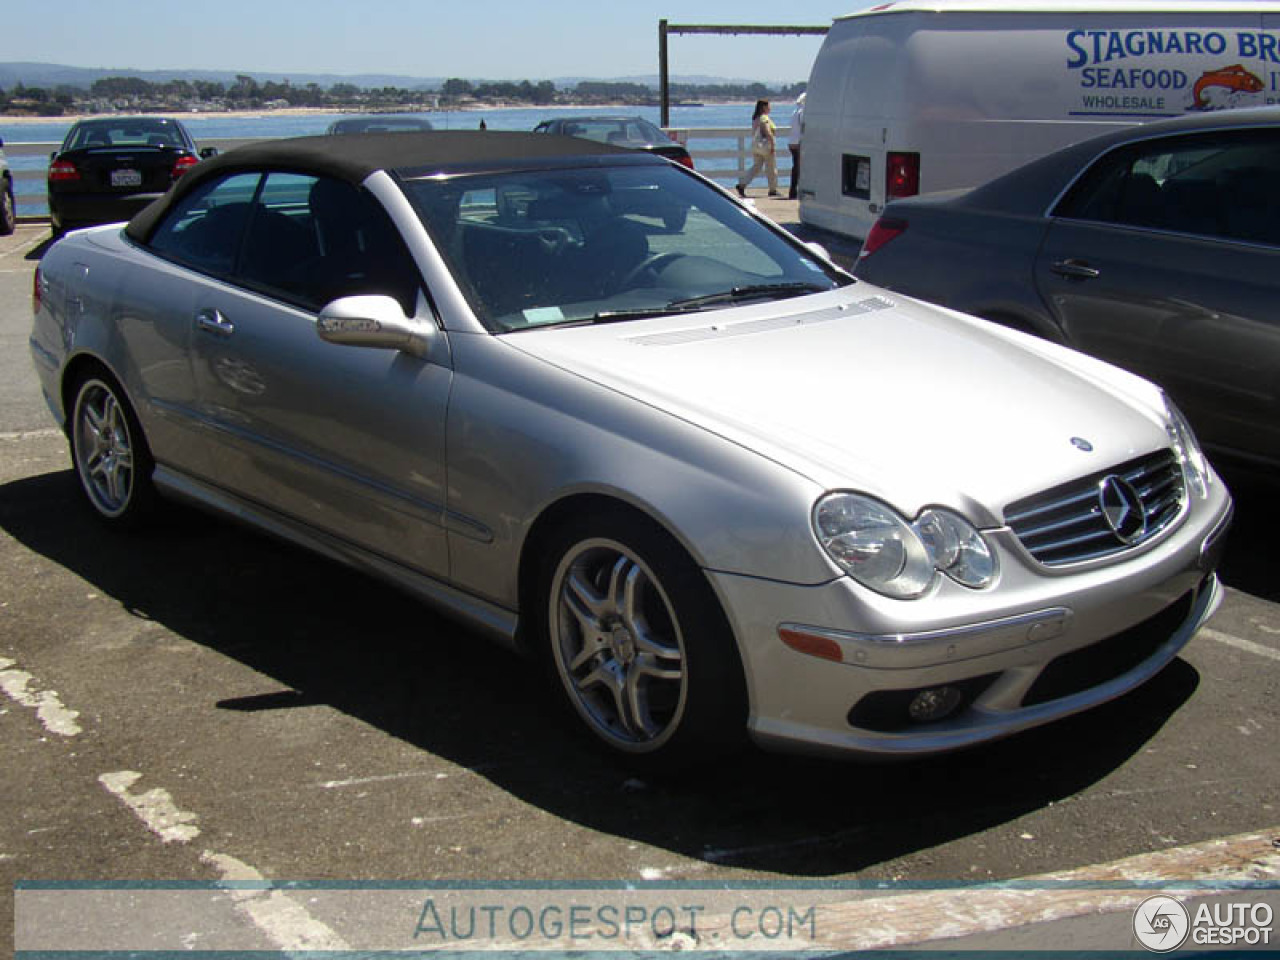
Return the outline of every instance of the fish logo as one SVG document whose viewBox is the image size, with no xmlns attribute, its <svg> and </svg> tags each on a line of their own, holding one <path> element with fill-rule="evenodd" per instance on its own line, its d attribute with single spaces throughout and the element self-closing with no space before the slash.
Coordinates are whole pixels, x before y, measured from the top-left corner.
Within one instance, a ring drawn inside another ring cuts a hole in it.
<svg viewBox="0 0 1280 960">
<path fill-rule="evenodd" d="M 1263 81 L 1240 65 L 1234 65 L 1216 70 L 1206 71 L 1195 83 L 1193 89 L 1193 109 L 1202 110 L 1211 109 L 1210 103 L 1203 96 L 1204 91 L 1211 87 L 1222 87 L 1234 92 L 1256 93 L 1262 91 L 1264 87 Z"/>
</svg>

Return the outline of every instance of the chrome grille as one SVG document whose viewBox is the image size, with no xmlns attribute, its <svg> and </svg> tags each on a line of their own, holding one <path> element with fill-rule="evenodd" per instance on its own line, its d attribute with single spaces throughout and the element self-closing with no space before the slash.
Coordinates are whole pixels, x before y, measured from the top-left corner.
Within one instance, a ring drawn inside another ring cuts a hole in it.
<svg viewBox="0 0 1280 960">
<path fill-rule="evenodd" d="M 1184 504 L 1184 482 L 1182 472 L 1172 451 L 1164 450 L 1060 486 L 1009 505 L 1005 510 L 1005 520 L 1027 550 L 1039 563 L 1052 567 L 1102 558 L 1128 550 L 1152 538 L 1176 519 Z M 1103 512 L 1100 496 L 1101 486 L 1110 477 L 1121 477 L 1138 493 L 1145 518 L 1145 529 L 1137 539 L 1125 542 L 1115 533 Z"/>
</svg>

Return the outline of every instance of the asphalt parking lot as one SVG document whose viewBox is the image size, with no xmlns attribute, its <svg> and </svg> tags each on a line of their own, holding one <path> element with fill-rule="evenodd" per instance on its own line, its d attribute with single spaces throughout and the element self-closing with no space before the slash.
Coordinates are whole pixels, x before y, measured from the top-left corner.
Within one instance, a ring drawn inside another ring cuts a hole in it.
<svg viewBox="0 0 1280 960">
<path fill-rule="evenodd" d="M 1280 558 L 1273 553 L 1280 509 L 1267 479 L 1231 472 L 1238 513 L 1222 570 L 1227 598 L 1208 628 L 1156 680 L 1109 706 L 1003 743 L 944 759 L 872 766 L 750 754 L 708 766 L 678 782 L 646 782 L 600 756 L 577 732 L 524 663 L 382 584 L 223 521 L 175 508 L 163 529 L 133 538 L 104 531 L 81 504 L 64 443 L 43 407 L 27 350 L 32 277 L 47 229 L 28 225 L 0 241 L 0 747 L 8 774 L 0 779 L 0 943 L 11 943 L 9 892 L 18 880 L 220 880 L 232 875 L 319 880 L 466 880 L 940 882 L 1005 879 L 1072 870 L 1244 833 L 1280 833 Z"/>
</svg>

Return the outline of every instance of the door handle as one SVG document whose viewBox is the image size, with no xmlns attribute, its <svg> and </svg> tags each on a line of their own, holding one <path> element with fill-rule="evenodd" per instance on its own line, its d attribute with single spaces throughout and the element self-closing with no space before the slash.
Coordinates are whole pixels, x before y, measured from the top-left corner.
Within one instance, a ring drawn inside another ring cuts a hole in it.
<svg viewBox="0 0 1280 960">
<path fill-rule="evenodd" d="M 224 316 L 217 309 L 206 309 L 198 312 L 195 318 L 197 327 L 203 331 L 221 337 L 229 337 L 233 334 L 235 329 L 234 324 L 226 320 Z"/>
<path fill-rule="evenodd" d="M 1099 277 L 1101 272 L 1084 261 L 1075 259 L 1068 259 L 1052 263 L 1051 271 L 1057 275 L 1071 279 L 1093 279 Z"/>
</svg>

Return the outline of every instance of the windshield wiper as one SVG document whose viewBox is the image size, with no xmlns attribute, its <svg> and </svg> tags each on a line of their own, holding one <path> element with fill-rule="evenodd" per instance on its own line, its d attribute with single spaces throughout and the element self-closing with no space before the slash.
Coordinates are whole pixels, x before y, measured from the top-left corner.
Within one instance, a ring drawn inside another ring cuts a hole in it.
<svg viewBox="0 0 1280 960">
<path fill-rule="evenodd" d="M 505 332 L 519 333 L 529 331 L 601 324 L 674 315 L 690 312 L 694 308 L 682 307 L 657 306 L 648 308 L 637 308 L 601 311 L 595 314 L 583 317 L 569 318 L 553 322 L 532 324 L 526 327 L 514 328 Z"/>
<path fill-rule="evenodd" d="M 796 296 L 804 293 L 825 292 L 833 287 L 810 282 L 801 281 L 763 284 L 735 287 L 730 290 L 670 302 L 669 306 L 687 309 L 720 303 L 729 303 L 775 296 Z"/>
<path fill-rule="evenodd" d="M 584 320 L 583 323 L 600 324 L 636 319 L 640 319 L 675 315 L 690 312 L 691 308 L 682 301 L 664 306 L 601 311 Z"/>
<path fill-rule="evenodd" d="M 589 316 L 533 325 L 508 332 L 522 332 L 530 330 L 592 325 L 677 315 L 696 312 L 707 306 L 723 303 L 746 301 L 772 296 L 792 296 L 814 292 L 824 292 L 833 288 L 823 285 L 804 281 L 743 286 L 707 295 L 671 301 L 666 305 L 601 311 Z"/>
</svg>

